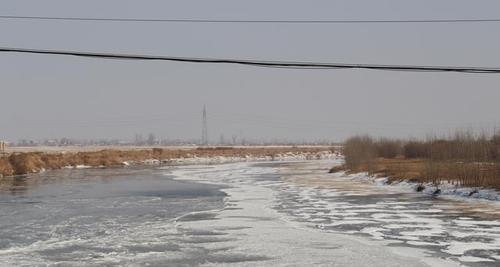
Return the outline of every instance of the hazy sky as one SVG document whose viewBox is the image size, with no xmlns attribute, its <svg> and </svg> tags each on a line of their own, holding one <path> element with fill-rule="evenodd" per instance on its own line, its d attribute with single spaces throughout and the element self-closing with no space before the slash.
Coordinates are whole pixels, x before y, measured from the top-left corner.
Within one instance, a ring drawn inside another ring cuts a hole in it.
<svg viewBox="0 0 500 267">
<path fill-rule="evenodd" d="M 201 113 L 203 104 L 207 104 L 210 138 L 217 141 L 221 133 L 228 137 L 234 134 L 253 138 L 324 139 L 341 140 L 350 135 L 360 133 L 404 137 L 447 132 L 454 128 L 479 127 L 489 129 L 500 124 L 500 74 L 415 73 L 356 70 L 290 70 L 231 65 L 200 65 L 185 63 L 122 61 L 41 55 L 4 54 L 0 54 L 0 138 L 11 140 L 60 137 L 85 138 L 132 138 L 134 134 L 153 132 L 160 137 L 181 138 L 199 138 L 201 131 Z M 38 21 L 0 20 L 0 46 L 176 56 L 326 62 L 500 67 L 500 23 L 448 24 L 306 24 L 187 24 L 165 23 Z M 107 17 L 181 19 L 245 19 L 322 20 L 500 18 L 500 1 L 416 0 L 276 1 L 269 0 L 179 1 L 70 0 L 50 1 L 0 0 L 0 15 Z"/>
</svg>

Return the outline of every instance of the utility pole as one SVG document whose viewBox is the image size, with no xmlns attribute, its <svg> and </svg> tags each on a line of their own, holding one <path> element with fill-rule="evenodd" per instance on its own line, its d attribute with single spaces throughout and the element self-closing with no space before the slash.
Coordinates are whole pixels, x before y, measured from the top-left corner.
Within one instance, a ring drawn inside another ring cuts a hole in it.
<svg viewBox="0 0 500 267">
<path fill-rule="evenodd" d="M 202 128 L 202 132 L 201 145 L 206 146 L 208 145 L 208 134 L 207 117 L 206 107 L 204 104 L 203 111 Z"/>
<path fill-rule="evenodd" d="M 0 141 L 0 154 L 4 154 L 5 152 L 6 142 L 5 142 L 1 140 Z"/>
</svg>

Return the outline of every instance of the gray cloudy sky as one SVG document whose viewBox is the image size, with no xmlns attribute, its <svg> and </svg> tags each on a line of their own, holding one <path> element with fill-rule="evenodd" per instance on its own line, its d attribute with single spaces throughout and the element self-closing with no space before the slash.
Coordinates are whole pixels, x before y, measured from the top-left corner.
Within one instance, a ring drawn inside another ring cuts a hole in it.
<svg viewBox="0 0 500 267">
<path fill-rule="evenodd" d="M 350 135 L 360 133 L 404 137 L 447 132 L 454 128 L 475 127 L 490 129 L 500 124 L 500 74 L 413 73 L 358 70 L 289 70 L 230 65 L 200 65 L 185 63 L 122 61 L 41 55 L 0 54 L 0 138 L 15 140 L 23 138 L 37 139 L 56 137 L 91 138 L 132 138 L 135 133 L 153 132 L 162 137 L 179 138 L 199 138 L 201 130 L 201 110 L 204 103 L 208 107 L 210 138 L 217 140 L 222 132 L 227 137 L 233 134 L 254 138 L 324 139 L 341 140 Z M 0 20 L 0 46 L 13 47 L 147 54 L 155 55 L 326 62 L 429 65 L 500 66 L 500 23 L 448 24 L 341 24 L 329 25 L 307 24 L 186 24 L 164 23 L 31 21 Z M 296 1 L 292 0 L 212 1 L 126 1 L 122 0 L 50 1 L 0 0 L 0 15 L 156 18 L 173 19 L 260 19 L 309 20 L 500 18 L 500 1 L 422 0 L 394 0 Z"/>
</svg>

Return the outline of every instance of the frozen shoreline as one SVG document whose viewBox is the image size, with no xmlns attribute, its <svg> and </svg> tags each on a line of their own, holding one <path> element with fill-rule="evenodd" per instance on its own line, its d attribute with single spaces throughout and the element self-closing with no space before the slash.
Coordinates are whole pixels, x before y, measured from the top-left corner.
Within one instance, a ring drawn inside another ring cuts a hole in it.
<svg viewBox="0 0 500 267">
<path fill-rule="evenodd" d="M 209 157 L 202 157 L 180 158 L 175 158 L 164 161 L 153 159 L 148 159 L 138 163 L 130 162 L 125 162 L 125 164 L 134 164 L 157 165 L 163 164 L 182 165 L 210 165 L 227 163 L 250 162 L 286 161 L 318 160 L 337 159 L 339 155 L 326 150 L 313 153 L 308 152 L 304 152 L 292 153 L 294 152 L 281 153 L 271 156 L 256 156 L 249 154 L 242 157 L 215 156 Z"/>
<path fill-rule="evenodd" d="M 437 186 L 431 183 L 421 183 L 411 182 L 407 180 L 396 181 L 391 183 L 387 177 L 377 177 L 369 175 L 367 172 L 348 174 L 344 171 L 343 171 L 330 174 L 334 177 L 343 177 L 355 180 L 369 182 L 381 186 L 388 186 L 400 189 L 407 192 L 420 192 L 424 194 L 453 198 L 464 200 L 478 200 L 494 202 L 500 204 L 500 192 L 493 189 L 479 187 L 475 188 L 471 187 L 464 187 L 448 183 L 442 183 Z"/>
<path fill-rule="evenodd" d="M 391 186 L 400 188 L 406 191 L 419 192 L 430 195 L 436 195 L 446 197 L 452 197 L 465 200 L 477 200 L 492 201 L 497 202 L 500 206 L 500 192 L 494 189 L 481 187 L 466 187 L 448 182 L 441 183 L 437 185 L 430 183 L 424 183 L 412 182 L 408 180 L 398 180 L 391 183 L 388 177 L 378 177 L 370 175 L 368 172 L 347 173 L 347 171 L 339 171 L 330 174 L 335 177 L 346 177 L 355 180 L 365 181 L 382 186 Z M 342 156 L 339 156 L 333 167 L 340 166 L 343 162 Z"/>
</svg>

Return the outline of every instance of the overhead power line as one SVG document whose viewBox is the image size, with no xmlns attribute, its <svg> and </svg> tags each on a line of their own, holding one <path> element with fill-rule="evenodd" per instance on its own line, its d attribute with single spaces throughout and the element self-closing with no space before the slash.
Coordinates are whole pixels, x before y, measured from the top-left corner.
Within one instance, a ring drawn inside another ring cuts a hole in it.
<svg viewBox="0 0 500 267">
<path fill-rule="evenodd" d="M 108 18 L 86 17 L 62 17 L 40 16 L 22 16 L 0 15 L 0 19 L 21 20 L 45 20 L 68 21 L 97 21 L 120 22 L 155 22 L 178 23 L 260 23 L 258 24 L 267 23 L 290 24 L 347 24 L 380 23 L 475 23 L 496 22 L 500 22 L 500 18 L 461 19 L 418 19 L 410 20 L 392 19 L 370 20 L 268 20 L 264 19 L 262 20 L 245 20 L 223 19 L 156 19 L 134 18 Z"/>
<path fill-rule="evenodd" d="M 173 57 L 165 56 L 145 55 L 106 53 L 86 52 L 51 50 L 0 47 L 0 52 L 23 53 L 33 54 L 60 55 L 95 58 L 113 59 L 120 60 L 135 60 L 158 61 L 166 61 L 192 63 L 221 64 L 232 64 L 247 65 L 261 67 L 280 68 L 303 69 L 365 69 L 391 71 L 431 72 L 450 72 L 473 73 L 500 73 L 500 68 L 478 67 L 435 66 L 399 65 L 358 64 L 338 63 L 325 63 L 305 62 L 283 61 L 272 61 L 254 60 L 232 59 L 204 58 L 188 57 Z"/>
</svg>

